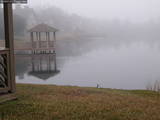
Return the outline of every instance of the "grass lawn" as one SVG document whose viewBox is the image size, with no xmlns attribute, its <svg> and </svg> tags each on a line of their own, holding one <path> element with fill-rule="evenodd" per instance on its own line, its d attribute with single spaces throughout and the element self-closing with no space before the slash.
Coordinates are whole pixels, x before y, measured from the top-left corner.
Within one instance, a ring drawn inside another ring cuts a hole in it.
<svg viewBox="0 0 160 120">
<path fill-rule="evenodd" d="M 125 90 L 102 89 L 92 88 L 87 88 L 75 87 L 63 86 L 43 85 L 39 85 L 17 84 L 17 94 L 18 100 L 13 101 L 4 103 L 0 105 L 0 114 L 5 117 L 0 119 L 1 120 L 160 120 L 160 95 L 156 92 L 136 90 L 129 91 Z"/>
</svg>

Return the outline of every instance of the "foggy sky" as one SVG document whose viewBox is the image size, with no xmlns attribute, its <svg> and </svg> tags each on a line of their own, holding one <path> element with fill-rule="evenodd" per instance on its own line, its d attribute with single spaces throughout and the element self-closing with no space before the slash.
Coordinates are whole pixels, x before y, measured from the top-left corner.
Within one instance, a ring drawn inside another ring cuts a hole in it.
<svg viewBox="0 0 160 120">
<path fill-rule="evenodd" d="M 53 5 L 58 7 L 61 8 L 69 13 L 74 13 L 78 14 L 82 16 L 85 16 L 93 18 L 102 19 L 116 19 L 129 20 L 138 22 L 151 20 L 155 20 L 158 18 L 160 18 L 160 0 L 28 0 L 28 4 L 33 7 L 38 6 L 45 7 Z"/>
</svg>

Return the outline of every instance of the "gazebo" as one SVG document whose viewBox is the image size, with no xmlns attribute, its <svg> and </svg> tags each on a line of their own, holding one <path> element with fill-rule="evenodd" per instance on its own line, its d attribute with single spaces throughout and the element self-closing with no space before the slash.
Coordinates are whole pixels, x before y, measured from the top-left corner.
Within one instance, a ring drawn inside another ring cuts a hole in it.
<svg viewBox="0 0 160 120">
<path fill-rule="evenodd" d="M 52 27 L 44 23 L 40 24 L 39 24 L 27 31 L 31 34 L 30 35 L 32 47 L 32 53 L 35 54 L 42 54 L 51 53 L 55 53 L 55 49 L 56 35 L 56 31 L 57 33 L 58 29 Z"/>
<path fill-rule="evenodd" d="M 44 23 L 42 23 L 35 26 L 29 30 L 28 31 L 30 34 L 31 41 L 32 47 L 32 56 L 31 54 L 32 60 L 32 73 L 36 73 L 37 76 L 37 73 L 48 72 L 57 72 L 56 54 L 55 50 L 56 36 L 56 31 L 57 33 L 58 29 L 52 27 Z M 47 63 L 46 63 L 48 67 L 44 70 L 41 70 L 44 68 L 41 63 L 44 55 L 46 55 L 46 58 L 48 58 Z M 54 65 L 54 69 L 51 70 L 52 63 L 51 65 L 50 60 L 51 62 L 50 57 L 51 56 L 53 57 Z M 39 64 L 36 63 L 38 62 Z"/>
</svg>

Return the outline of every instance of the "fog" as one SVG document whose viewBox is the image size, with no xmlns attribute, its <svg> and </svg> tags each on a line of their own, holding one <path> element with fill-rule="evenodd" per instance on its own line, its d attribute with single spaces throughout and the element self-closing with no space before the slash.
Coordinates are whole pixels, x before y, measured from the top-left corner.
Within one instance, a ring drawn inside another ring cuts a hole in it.
<svg viewBox="0 0 160 120">
<path fill-rule="evenodd" d="M 44 80 L 30 74 L 31 70 L 31 65 L 32 59 L 29 57 L 16 57 L 17 61 L 21 62 L 16 62 L 17 70 L 17 82 L 22 83 L 29 83 L 66 85 L 89 86 L 95 87 L 99 83 L 101 87 L 110 88 L 133 89 L 145 89 L 147 85 L 160 80 L 159 70 L 160 71 L 160 31 L 160 0 L 84 0 L 32 0 L 34 1 L 29 0 L 27 5 L 14 5 L 14 20 L 15 42 L 15 48 L 21 48 L 30 46 L 30 36 L 27 31 L 32 27 L 38 24 L 45 23 L 58 29 L 57 35 L 56 48 L 58 67 L 61 72 L 57 75 L 50 75 Z M 0 22 L 0 28 L 3 32 L 2 16 Z M 4 35 L 1 31 L 0 36 L 1 42 L 4 38 Z M 0 12 L 0 17 L 3 13 L 1 7 Z"/>
<path fill-rule="evenodd" d="M 30 6 L 35 7 L 45 7 L 54 5 L 68 12 L 69 13 L 75 13 L 79 15 L 88 17 L 92 18 L 101 19 L 115 19 L 130 20 L 136 22 L 141 22 L 153 19 L 153 20 L 157 20 L 155 19 L 159 18 L 160 10 L 159 5 L 160 7 L 160 1 L 158 0 L 44 0 L 34 0 L 32 1 L 30 0 L 29 3 Z"/>
</svg>

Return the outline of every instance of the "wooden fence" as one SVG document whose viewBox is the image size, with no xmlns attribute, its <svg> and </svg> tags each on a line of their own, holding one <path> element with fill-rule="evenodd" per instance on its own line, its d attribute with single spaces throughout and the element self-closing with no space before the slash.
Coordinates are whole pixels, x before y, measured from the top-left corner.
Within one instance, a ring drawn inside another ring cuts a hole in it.
<svg viewBox="0 0 160 120">
<path fill-rule="evenodd" d="M 9 71 L 10 73 L 9 67 L 10 69 L 9 64 L 9 50 L 7 49 L 3 49 L 5 50 L 0 50 L 0 93 L 2 93 L 10 91 L 11 87 L 10 78 L 10 76 L 9 73 L 10 75 Z"/>
</svg>

